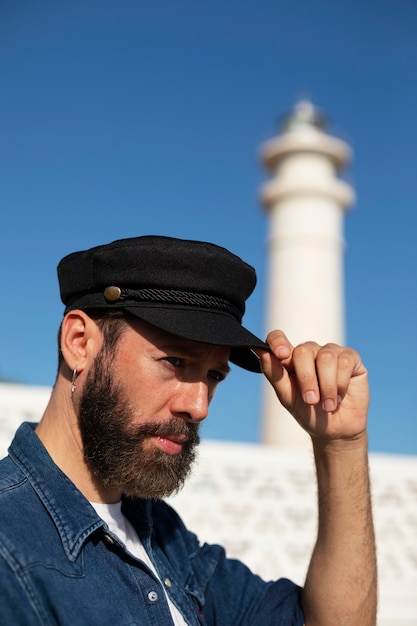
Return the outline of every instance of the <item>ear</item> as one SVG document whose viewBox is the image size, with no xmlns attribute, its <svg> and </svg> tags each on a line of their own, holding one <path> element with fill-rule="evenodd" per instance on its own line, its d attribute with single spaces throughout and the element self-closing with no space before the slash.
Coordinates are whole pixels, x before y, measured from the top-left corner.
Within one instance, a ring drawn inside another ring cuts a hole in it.
<svg viewBox="0 0 417 626">
<path fill-rule="evenodd" d="M 84 311 L 78 310 L 73 310 L 64 317 L 62 324 L 61 337 L 61 349 L 63 357 L 70 370 L 77 369 L 78 374 L 82 371 L 93 361 L 101 346 L 103 337 L 101 332 L 96 324 Z"/>
</svg>

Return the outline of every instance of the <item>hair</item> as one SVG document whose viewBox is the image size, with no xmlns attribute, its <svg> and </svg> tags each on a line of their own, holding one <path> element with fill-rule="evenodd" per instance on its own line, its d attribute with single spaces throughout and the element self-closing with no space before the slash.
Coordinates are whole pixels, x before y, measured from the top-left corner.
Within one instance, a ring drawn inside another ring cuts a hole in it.
<svg viewBox="0 0 417 626">
<path fill-rule="evenodd" d="M 103 335 L 103 349 L 109 352 L 113 351 L 122 334 L 126 329 L 129 324 L 129 316 L 122 310 L 117 310 L 109 311 L 102 309 L 90 309 L 87 314 L 90 318 L 94 320 L 101 331 Z M 57 377 L 64 362 L 65 363 L 61 349 L 62 322 L 59 327 L 57 335 L 58 351 L 58 360 Z"/>
</svg>

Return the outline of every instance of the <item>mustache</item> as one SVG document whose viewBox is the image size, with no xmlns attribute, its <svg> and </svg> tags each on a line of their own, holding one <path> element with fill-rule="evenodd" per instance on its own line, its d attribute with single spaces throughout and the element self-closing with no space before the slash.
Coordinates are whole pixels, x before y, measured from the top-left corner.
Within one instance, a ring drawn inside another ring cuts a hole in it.
<svg viewBox="0 0 417 626">
<path fill-rule="evenodd" d="M 198 444 L 200 441 L 199 428 L 199 424 L 187 423 L 183 418 L 173 417 L 169 421 L 148 423 L 139 425 L 129 429 L 129 438 L 133 439 L 142 440 L 148 437 L 159 437 L 163 438 L 178 437 L 186 437 L 187 441 L 192 444 Z"/>
</svg>

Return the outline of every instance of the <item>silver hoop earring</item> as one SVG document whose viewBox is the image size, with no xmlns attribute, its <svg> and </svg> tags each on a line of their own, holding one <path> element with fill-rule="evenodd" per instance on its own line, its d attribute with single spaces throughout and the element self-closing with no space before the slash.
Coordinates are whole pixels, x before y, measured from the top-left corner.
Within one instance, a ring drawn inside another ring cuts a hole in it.
<svg viewBox="0 0 417 626">
<path fill-rule="evenodd" d="M 75 382 L 77 375 L 77 370 L 78 369 L 74 368 L 72 376 L 71 385 L 71 394 L 73 394 L 76 388 Z"/>
</svg>

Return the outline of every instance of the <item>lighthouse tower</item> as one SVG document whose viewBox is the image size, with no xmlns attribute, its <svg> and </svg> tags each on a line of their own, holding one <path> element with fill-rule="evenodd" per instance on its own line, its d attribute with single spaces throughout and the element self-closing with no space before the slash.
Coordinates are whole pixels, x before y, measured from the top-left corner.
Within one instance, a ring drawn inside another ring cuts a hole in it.
<svg viewBox="0 0 417 626">
<path fill-rule="evenodd" d="M 338 174 L 350 160 L 351 152 L 347 144 L 327 133 L 325 120 L 309 101 L 300 101 L 284 120 L 281 134 L 262 146 L 261 157 L 265 166 L 272 174 L 272 178 L 262 187 L 261 198 L 269 217 L 269 231 L 268 250 L 269 268 L 267 314 L 267 329 L 281 328 L 293 344 L 314 340 L 321 344 L 331 342 L 344 343 L 344 293 L 343 260 L 344 246 L 343 229 L 345 212 L 354 200 L 353 190 L 348 184 L 338 178 Z M 280 406 L 270 386 L 265 383 L 262 442 L 288 448 L 305 448 L 309 443 L 309 438 L 284 408 Z"/>
</svg>

